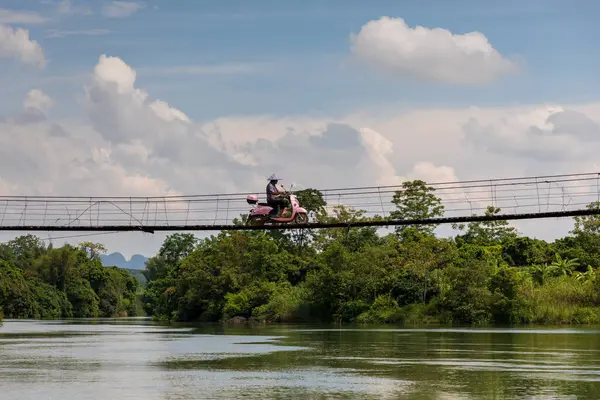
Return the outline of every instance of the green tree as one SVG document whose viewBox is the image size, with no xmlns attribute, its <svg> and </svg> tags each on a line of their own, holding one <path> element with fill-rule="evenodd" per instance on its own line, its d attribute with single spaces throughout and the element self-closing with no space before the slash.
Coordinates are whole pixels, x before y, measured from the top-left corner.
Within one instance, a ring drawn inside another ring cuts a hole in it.
<svg viewBox="0 0 600 400">
<path fill-rule="evenodd" d="M 316 189 L 310 188 L 294 192 L 298 200 L 302 207 L 306 209 L 311 219 L 315 220 L 317 216 L 322 215 L 326 213 L 326 209 L 327 203 L 324 199 L 322 192 Z"/>
<path fill-rule="evenodd" d="M 6 244 L 7 249 L 3 251 L 5 260 L 12 260 L 17 268 L 22 269 L 27 269 L 35 259 L 46 253 L 46 248 L 43 242 L 38 237 L 28 234 L 17 237 Z"/>
<path fill-rule="evenodd" d="M 390 218 L 397 220 L 424 220 L 444 216 L 444 206 L 441 199 L 434 194 L 435 189 L 429 186 L 422 180 L 404 181 L 401 190 L 396 191 L 391 202 L 396 206 L 396 209 L 390 213 Z M 396 226 L 396 233 L 404 237 L 414 234 L 427 235 L 432 235 L 437 226 L 433 224 L 426 225 Z"/>
<path fill-rule="evenodd" d="M 553 245 L 543 240 L 536 239 L 523 236 L 517 236 L 507 235 L 502 242 L 502 256 L 507 263 L 514 266 L 529 266 L 535 264 L 542 264 L 551 262 L 556 251 Z"/>
<path fill-rule="evenodd" d="M 88 241 L 84 241 L 79 244 L 79 248 L 87 254 L 88 254 L 91 259 L 99 259 L 100 255 L 105 253 L 106 249 L 104 245 L 99 243 L 95 243 Z"/>
<path fill-rule="evenodd" d="M 168 235 L 160 249 L 158 255 L 164 259 L 167 264 L 174 266 L 176 265 L 194 251 L 199 240 L 193 234 L 185 233 L 187 234 L 176 233 L 174 234 Z"/>
<path fill-rule="evenodd" d="M 379 242 L 380 238 L 377 233 L 377 227 L 351 227 L 349 228 L 334 228 L 320 229 L 315 240 L 315 246 L 318 250 L 322 250 L 334 242 L 339 242 L 353 250 L 357 250 L 366 246 L 374 245 Z M 365 216 L 366 210 L 357 210 L 351 207 L 347 207 L 343 205 L 334 206 L 332 214 L 319 216 L 318 222 L 326 224 L 333 223 L 341 223 L 351 225 L 352 223 L 379 220 L 381 217 L 369 218 Z"/>
<path fill-rule="evenodd" d="M 198 239 L 192 234 L 186 234 L 176 233 L 167 236 L 158 252 L 157 256 L 150 258 L 146 263 L 146 268 L 143 272 L 148 282 L 158 279 L 163 278 L 175 272 L 173 271 L 178 268 L 179 263 L 194 251 L 198 243 Z"/>
<path fill-rule="evenodd" d="M 67 244 L 59 248 L 45 247 L 37 237 L 29 235 L 15 239 L 4 246 L 0 252 L 0 312 L 8 316 L 18 318 L 69 318 L 74 317 L 85 318 L 101 316 L 135 315 L 135 293 L 137 289 L 137 281 L 127 271 L 117 268 L 104 268 L 97 254 L 89 251 L 89 246 L 75 247 Z M 95 249 L 103 248 L 101 244 L 92 244 Z"/>
<path fill-rule="evenodd" d="M 420 288 L 420 302 L 426 302 L 431 291 L 436 289 L 432 272 L 438 269 L 443 269 L 451 266 L 458 260 L 458 253 L 453 243 L 449 240 L 441 240 L 431 236 L 424 236 L 415 241 L 412 241 L 404 244 L 401 254 L 405 259 L 405 268 L 413 274 L 418 280 Z"/>
<path fill-rule="evenodd" d="M 551 274 L 555 276 L 567 275 L 571 275 L 574 269 L 576 269 L 579 265 L 578 259 L 564 259 L 557 253 L 555 256 L 555 261 L 550 265 L 549 269 Z"/>
<path fill-rule="evenodd" d="M 576 234 L 585 233 L 600 234 L 600 214 L 591 214 L 593 215 L 581 216 L 574 216 L 574 228 L 572 233 Z M 600 211 L 600 202 L 593 202 L 588 204 L 586 208 L 597 212 Z"/>
<path fill-rule="evenodd" d="M 491 246 L 501 244 L 517 237 L 517 232 L 515 228 L 510 226 L 507 220 L 488 220 L 490 221 L 472 222 L 468 224 L 468 228 L 465 234 L 457 236 L 457 244 L 462 242 L 484 246 Z M 494 216 L 499 214 L 502 209 L 492 206 L 488 206 L 485 212 L 485 216 Z M 454 224 L 453 228 L 463 231 L 465 227 L 461 224 Z"/>
</svg>

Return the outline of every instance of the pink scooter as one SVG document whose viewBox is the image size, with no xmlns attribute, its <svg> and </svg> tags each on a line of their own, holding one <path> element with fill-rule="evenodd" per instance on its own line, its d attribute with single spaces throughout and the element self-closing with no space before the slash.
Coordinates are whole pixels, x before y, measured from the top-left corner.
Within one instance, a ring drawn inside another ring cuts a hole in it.
<svg viewBox="0 0 600 400">
<path fill-rule="evenodd" d="M 308 223 L 308 214 L 306 210 L 300 206 L 297 197 L 290 192 L 286 192 L 281 195 L 288 197 L 292 207 L 291 215 L 284 217 L 275 217 L 275 212 L 274 208 L 267 204 L 258 202 L 258 195 L 251 195 L 247 197 L 247 203 L 251 205 L 257 205 L 251 210 L 247 221 L 247 225 L 256 226 L 263 225 L 266 223 L 273 223 L 278 224 L 294 222 L 296 224 L 304 224 Z M 286 207 L 283 211 L 282 215 L 285 215 L 288 210 Z"/>
</svg>

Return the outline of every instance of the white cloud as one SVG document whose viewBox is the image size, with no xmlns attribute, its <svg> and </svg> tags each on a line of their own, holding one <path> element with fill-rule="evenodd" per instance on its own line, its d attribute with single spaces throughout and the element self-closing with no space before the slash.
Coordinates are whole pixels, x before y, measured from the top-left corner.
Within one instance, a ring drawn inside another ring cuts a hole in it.
<svg viewBox="0 0 600 400">
<path fill-rule="evenodd" d="M 87 127 L 63 123 L 59 128 L 65 133 L 61 135 L 52 134 L 52 124 L 4 124 L 0 122 L 0 129 L 3 133 L 0 137 L 0 171 L 4 171 L 1 177 L 6 183 L 18 187 L 22 195 L 63 195 L 71 193 L 82 195 L 87 192 L 90 196 L 113 195 L 151 196 L 156 195 L 179 194 L 169 188 L 169 183 L 161 179 L 150 176 L 144 171 L 129 169 L 114 161 L 113 148 Z"/>
<path fill-rule="evenodd" d="M 23 111 L 15 120 L 16 123 L 23 124 L 40 122 L 46 120 L 48 111 L 55 105 L 55 101 L 39 89 L 31 89 L 23 102 Z"/>
<path fill-rule="evenodd" d="M 5 25 L 0 24 L 0 58 L 17 58 L 24 64 L 37 66 L 41 68 L 45 67 L 46 62 L 42 48 L 35 40 L 31 40 L 29 36 L 29 31 L 21 28 L 17 28 L 15 29 Z"/>
<path fill-rule="evenodd" d="M 370 65 L 390 72 L 397 75 L 427 81 L 469 85 L 485 84 L 492 82 L 505 75 L 517 71 L 517 65 L 499 53 L 481 32 L 473 32 L 462 34 L 454 34 L 446 29 L 438 28 L 432 29 L 420 26 L 411 29 L 402 18 L 384 17 L 367 22 L 357 34 L 351 34 L 351 50 L 355 56 Z"/>
<path fill-rule="evenodd" d="M 459 180 L 457 177 L 453 168 L 448 166 L 437 166 L 430 162 L 418 162 L 408 175 L 408 179 L 419 179 L 431 183 L 456 182 Z"/>
<path fill-rule="evenodd" d="M 398 110 L 391 107 L 385 112 L 362 111 L 338 118 L 250 116 L 225 117 L 200 124 L 167 101 L 152 98 L 151 94 L 137 86 L 137 71 L 119 58 L 102 55 L 84 89 L 83 110 L 90 123 L 82 123 L 53 119 L 46 114 L 55 101 L 41 91 L 31 90 L 23 103 L 24 110 L 38 110 L 42 118 L 27 124 L 15 117 L 0 121 L 0 190 L 20 194 L 103 196 L 110 195 L 139 196 L 250 191 L 263 192 L 267 176 L 273 173 L 281 174 L 286 185 L 321 188 L 397 184 L 406 179 L 422 179 L 429 182 L 588 171 L 594 168 L 600 143 L 595 137 L 600 111 L 600 104 L 553 107 L 539 105 L 531 107 Z M 552 234 L 554 228 L 539 229 L 540 223 L 526 228 L 546 237 Z M 156 250 L 141 247 L 136 250 L 149 254 Z M 124 246 L 115 238 L 112 246 Z M 138 246 L 146 246 L 141 238 Z M 488 205 L 485 198 L 480 206 Z"/>
<path fill-rule="evenodd" d="M 9 117 L 0 118 L 0 122 L 11 123 L 19 125 L 32 124 L 38 123 L 46 121 L 48 111 L 55 105 L 55 101 L 39 89 L 33 89 L 28 92 L 22 104 L 23 110 L 13 118 Z M 60 135 L 60 131 L 55 126 L 51 130 L 52 134 L 56 135 Z"/>
<path fill-rule="evenodd" d="M 0 9 L 0 24 L 42 24 L 48 20 L 36 12 L 2 9 Z"/>
<path fill-rule="evenodd" d="M 117 93 L 121 94 L 126 93 L 134 92 L 134 83 L 136 79 L 136 72 L 119 58 L 102 55 L 94 69 L 94 85 L 116 85 Z M 137 91 L 141 96 L 145 98 L 147 94 Z"/>
<path fill-rule="evenodd" d="M 29 91 L 23 103 L 23 107 L 26 109 L 35 109 L 40 111 L 45 112 L 55 104 L 54 100 L 47 95 L 39 89 L 33 89 Z"/>
<path fill-rule="evenodd" d="M 103 6 L 102 10 L 102 14 L 107 17 L 112 18 L 123 18 L 128 17 L 132 15 L 141 9 L 145 8 L 145 4 L 140 2 L 122 1 L 113 1 Z"/>
<path fill-rule="evenodd" d="M 185 190 L 194 187 L 204 187 L 216 190 L 230 190 L 235 188 L 235 179 L 229 176 L 229 169 L 239 166 L 232 157 L 211 146 L 206 134 L 181 111 L 158 99 L 153 100 L 146 91 L 135 87 L 136 72 L 119 58 L 113 57 L 101 56 L 94 72 L 91 84 L 86 88 L 85 109 L 95 130 L 108 142 L 117 148 L 124 145 L 130 146 L 135 142 L 139 152 L 149 154 L 146 165 L 129 165 L 133 168 L 144 168 L 171 183 L 175 187 Z M 117 151 L 113 154 L 119 162 L 131 164 L 132 160 L 127 158 L 122 151 Z M 224 178 L 213 182 L 211 174 Z"/>
<path fill-rule="evenodd" d="M 567 163 L 593 159 L 598 150 L 600 143 L 600 125 L 588 116 L 580 112 L 557 106 L 540 106 L 534 108 L 501 114 L 494 119 L 481 121 L 476 117 L 471 118 L 464 126 L 466 142 L 478 149 L 483 149 L 493 153 L 528 159 L 535 159 L 540 162 L 554 164 L 560 162 Z"/>
<path fill-rule="evenodd" d="M 379 169 L 379 177 L 376 179 L 375 184 L 380 185 L 400 185 L 406 179 L 397 175 L 394 167 L 388 158 L 393 153 L 392 146 L 392 142 L 375 130 L 368 128 L 363 128 L 360 130 L 362 142 L 368 150 L 367 150 L 371 159 Z"/>
</svg>

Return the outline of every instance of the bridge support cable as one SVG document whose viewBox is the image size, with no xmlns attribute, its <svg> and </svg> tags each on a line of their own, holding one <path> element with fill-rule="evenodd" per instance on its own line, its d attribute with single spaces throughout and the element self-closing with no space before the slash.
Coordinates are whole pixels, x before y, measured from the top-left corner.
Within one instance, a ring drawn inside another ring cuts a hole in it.
<svg viewBox="0 0 600 400">
<path fill-rule="evenodd" d="M 595 215 L 600 215 L 600 209 L 583 209 L 579 210 L 546 212 L 520 214 L 472 215 L 474 216 L 419 219 L 395 220 L 374 220 L 347 222 L 294 224 L 251 226 L 227 224 L 221 225 L 165 225 L 133 226 L 122 225 L 90 226 L 21 226 L 17 227 L 7 226 L 0 226 L 0 231 L 96 231 L 117 233 L 122 232 L 137 232 L 154 233 L 160 231 L 228 231 L 251 230 L 287 230 L 310 229 L 344 228 L 346 229 L 358 227 L 382 227 L 436 224 L 457 224 L 461 223 L 508 220 L 543 219 Z"/>
<path fill-rule="evenodd" d="M 392 199 L 395 193 L 403 190 L 401 186 L 365 187 L 321 190 L 329 213 L 340 206 L 365 212 L 364 217 L 380 217 L 372 221 L 298 225 L 263 226 L 253 227 L 234 225 L 232 219 L 248 213 L 251 208 L 246 202 L 246 196 L 253 193 L 210 194 L 180 196 L 128 197 L 26 196 L 0 196 L 0 231 L 111 231 L 115 232 L 136 231 L 152 233 L 158 231 L 196 231 L 341 228 L 367 226 L 384 227 L 403 225 L 446 224 L 498 220 L 509 220 L 569 217 L 600 214 L 600 210 L 587 207 L 600 199 L 600 173 L 510 178 L 474 181 L 428 183 L 445 207 L 443 217 L 421 220 L 391 220 L 390 215 L 395 209 Z M 498 215 L 484 215 L 489 205 L 502 209 Z"/>
</svg>

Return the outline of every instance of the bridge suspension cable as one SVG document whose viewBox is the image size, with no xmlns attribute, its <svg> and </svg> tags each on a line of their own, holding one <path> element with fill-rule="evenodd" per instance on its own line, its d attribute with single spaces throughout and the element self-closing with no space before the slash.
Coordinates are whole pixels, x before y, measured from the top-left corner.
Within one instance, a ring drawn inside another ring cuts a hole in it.
<svg viewBox="0 0 600 400">
<path fill-rule="evenodd" d="M 233 224 L 233 219 L 249 212 L 251 207 L 246 203 L 246 196 L 254 193 L 204 194 L 176 196 L 122 197 L 34 196 L 0 196 L 0 230 L 9 231 L 154 231 L 199 230 L 208 231 L 225 230 L 329 228 L 355 226 L 382 226 L 455 223 L 474 221 L 567 217 L 600 214 L 600 210 L 586 207 L 593 202 L 600 202 L 600 173 L 585 173 L 542 176 L 432 183 L 428 183 L 445 206 L 444 217 L 425 220 L 389 220 L 390 213 L 397 207 L 391 202 L 395 193 L 402 190 L 401 186 L 377 186 L 331 189 L 321 189 L 329 213 L 339 205 L 358 210 L 364 210 L 366 217 L 382 216 L 385 220 L 342 223 L 248 227 Z M 502 209 L 501 213 L 493 216 L 483 215 L 489 205 Z"/>
</svg>

